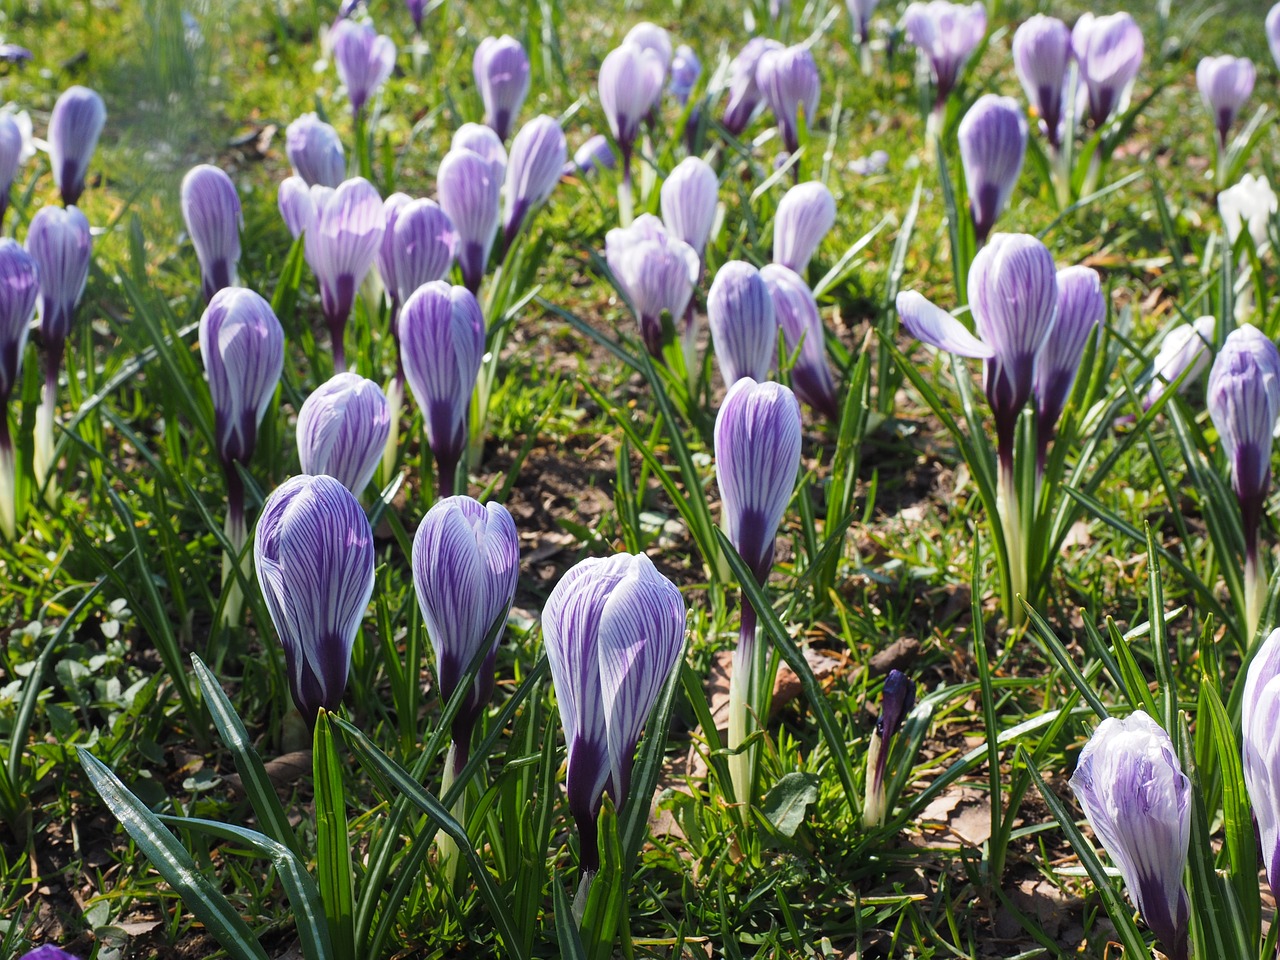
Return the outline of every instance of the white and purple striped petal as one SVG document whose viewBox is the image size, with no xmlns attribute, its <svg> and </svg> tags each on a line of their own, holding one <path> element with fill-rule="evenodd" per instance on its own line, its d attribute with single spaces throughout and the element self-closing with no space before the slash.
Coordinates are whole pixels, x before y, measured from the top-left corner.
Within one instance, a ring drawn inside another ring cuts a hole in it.
<svg viewBox="0 0 1280 960">
<path fill-rule="evenodd" d="M 765 54 L 783 49 L 783 45 L 775 40 L 762 37 L 752 37 L 730 64 L 729 100 L 722 121 L 729 133 L 736 137 L 744 132 L 762 101 L 762 94 L 757 81 L 757 70 L 760 60 Z"/>
<path fill-rule="evenodd" d="M 949 313 L 935 305 L 917 291 L 902 291 L 897 294 L 896 307 L 904 329 L 921 342 L 958 356 L 988 360 L 995 356 L 994 349 L 972 333 L 957 319 Z"/>
<path fill-rule="evenodd" d="M 357 291 L 377 258 L 384 231 L 383 203 L 376 190 L 367 180 L 357 177 L 343 182 L 336 190 L 330 192 L 324 188 L 312 188 L 311 195 L 316 204 L 315 224 L 306 232 L 305 246 L 306 256 L 320 287 L 322 308 L 330 330 L 336 363 L 339 370 L 345 369 L 344 331 Z"/>
<path fill-rule="evenodd" d="M 959 126 L 958 137 L 975 233 L 980 244 L 985 241 L 996 221 L 1007 205 L 1021 173 L 1027 145 L 1027 125 L 1021 106 L 1011 98 L 988 94 L 979 98 L 964 116 Z"/>
<path fill-rule="evenodd" d="M 828 187 L 820 181 L 806 181 L 790 188 L 779 202 L 774 221 L 773 261 L 791 269 L 803 277 L 806 273 L 810 260 L 836 221 L 836 208 L 834 199 Z"/>
<path fill-rule="evenodd" d="M 354 373 L 337 373 L 310 394 L 299 411 L 297 425 L 297 441 L 302 472 L 311 475 L 328 475 L 336 479 L 358 496 L 368 487 L 386 444 L 390 429 L 390 408 L 386 397 L 377 384 Z"/>
<path fill-rule="evenodd" d="M 46 205 L 32 219 L 24 246 L 36 264 L 40 282 L 38 305 L 41 332 L 49 349 L 60 344 L 70 333 L 74 314 L 87 283 L 92 251 L 92 241 L 89 224 L 83 213 L 74 205 L 63 209 Z"/>
<path fill-rule="evenodd" d="M 315 113 L 308 113 L 297 118 L 286 127 L 286 152 L 294 173 L 308 184 L 337 188 L 346 177 L 346 165 L 344 149 L 336 128 L 320 120 Z"/>
<path fill-rule="evenodd" d="M 1272 891 L 1280 890 L 1280 630 L 1273 630 L 1258 649 L 1248 667 L 1241 706 L 1241 731 L 1244 778 L 1255 816 L 1262 847 L 1264 868 Z"/>
<path fill-rule="evenodd" d="M 687 157 L 674 168 L 663 183 L 660 193 L 662 220 L 669 235 L 688 244 L 702 257 L 716 217 L 718 199 L 719 181 L 712 167 L 699 157 Z"/>
<path fill-rule="evenodd" d="M 791 370 L 791 384 L 798 398 L 832 421 L 839 417 L 834 381 L 825 354 L 825 332 L 816 300 L 810 288 L 798 274 L 781 264 L 768 264 L 759 271 L 769 291 L 778 323 L 783 333 L 788 354 L 799 353 Z"/>
<path fill-rule="evenodd" d="M 393 256 L 398 302 L 402 304 L 423 284 L 446 278 L 456 257 L 459 246 L 459 236 L 450 218 L 435 201 L 426 198 L 413 201 L 400 209 L 394 225 Z"/>
<path fill-rule="evenodd" d="M 1057 319 L 1037 358 L 1033 391 L 1036 399 L 1040 440 L 1044 442 L 1055 426 L 1074 385 L 1086 344 L 1105 315 L 1106 303 L 1097 271 L 1085 266 L 1073 266 L 1057 271 L 1058 299 Z"/>
<path fill-rule="evenodd" d="M 76 204 L 84 189 L 86 174 L 106 119 L 106 109 L 101 97 L 94 91 L 76 84 L 60 94 L 50 117 L 47 139 L 54 182 L 59 188 L 63 203 L 68 206 Z"/>
<path fill-rule="evenodd" d="M 558 121 L 548 115 L 540 115 L 523 126 L 513 141 L 506 170 L 504 186 L 504 241 L 509 248 L 528 216 L 546 201 L 558 182 L 567 157 L 567 147 L 564 134 Z"/>
<path fill-rule="evenodd" d="M 1143 58 L 1144 46 L 1141 30 L 1130 14 L 1121 12 L 1099 17 L 1087 12 L 1081 16 L 1072 31 L 1073 52 L 1079 65 L 1081 79 L 1087 92 L 1090 117 L 1096 127 L 1100 127 L 1124 107 Z"/>
<path fill-rule="evenodd" d="M 465 285 L 474 293 L 478 290 L 486 269 L 501 217 L 502 175 L 506 165 L 498 169 L 494 162 L 469 149 L 453 148 L 443 159 L 438 170 L 437 185 L 439 204 L 450 219 L 458 234 L 459 246 L 457 255 Z"/>
<path fill-rule="evenodd" d="M 21 245 L 11 238 L 0 238 L 0 408 L 8 400 L 19 378 L 30 327 L 40 287 L 39 271 L 36 262 Z"/>
<path fill-rule="evenodd" d="M 758 270 L 746 261 L 729 261 L 719 269 L 712 283 L 707 300 L 707 314 L 715 353 L 725 385 L 730 386 L 740 379 L 765 380 L 776 360 L 778 324 L 769 290 Z"/>
<path fill-rule="evenodd" d="M 647 348 L 654 357 L 661 358 L 663 343 L 662 312 L 669 313 L 673 322 L 683 314 L 691 298 L 701 267 L 697 253 L 689 244 L 668 235 L 661 221 L 650 213 L 637 217 L 630 227 L 610 230 L 606 237 L 606 260 L 619 286 L 636 313 Z"/>
<path fill-rule="evenodd" d="M 389 37 L 379 35 L 371 25 L 344 19 L 336 24 L 330 34 L 334 58 L 338 73 L 347 91 L 353 114 L 358 115 L 367 103 L 391 75 L 395 65 L 396 51 L 394 43 Z"/>
<path fill-rule="evenodd" d="M 530 82 L 530 62 L 520 42 L 507 34 L 499 38 L 487 37 L 480 42 L 473 57 L 473 76 L 485 108 L 485 121 L 497 134 L 501 141 L 506 140 L 529 90 Z"/>
<path fill-rule="evenodd" d="M 606 56 L 601 65 L 598 78 L 598 91 L 601 107 L 625 161 L 630 157 L 641 122 L 654 106 L 660 96 L 665 75 L 665 66 L 658 54 L 635 43 L 625 42 Z"/>
<path fill-rule="evenodd" d="M 756 81 L 762 97 L 773 113 L 787 151 L 792 152 L 798 149 L 800 124 L 812 126 L 819 103 L 820 81 L 816 64 L 809 48 L 801 44 L 778 50 L 765 51 L 757 64 Z"/>
<path fill-rule="evenodd" d="M 903 15 L 903 24 L 908 39 L 929 62 L 936 89 L 936 104 L 942 104 L 955 86 L 963 66 L 986 33 L 987 22 L 985 8 L 980 1 L 969 4 L 952 3 L 947 0 L 929 0 L 929 2 L 912 2 Z"/>
<path fill-rule="evenodd" d="M 1197 85 L 1203 102 L 1214 122 L 1221 146 L 1225 147 L 1231 126 L 1242 107 L 1253 91 L 1256 75 L 1254 64 L 1248 58 L 1225 55 L 1205 57 L 1199 62 L 1196 72 Z"/>
<path fill-rule="evenodd" d="M 1180 391 L 1184 391 L 1194 383 L 1207 366 L 1211 355 L 1216 326 L 1216 316 L 1204 315 L 1189 324 L 1181 324 L 1167 329 L 1163 335 L 1153 363 L 1152 379 L 1144 401 L 1144 410 L 1153 405 L 1170 385 L 1186 374 L 1180 385 Z"/>
<path fill-rule="evenodd" d="M 1071 32 L 1062 20 L 1037 13 L 1024 22 L 1015 33 L 1012 46 L 1015 69 L 1027 98 L 1038 114 L 1043 129 L 1051 144 L 1056 147 L 1059 143 L 1064 91 L 1071 55 Z"/>
<path fill-rule="evenodd" d="M 207 302 L 218 290 L 238 284 L 237 268 L 240 255 L 240 231 L 243 225 L 241 206 L 236 189 L 229 176 L 219 168 L 205 163 L 192 168 L 184 177 L 181 187 L 181 210 L 201 267 L 203 293 Z"/>
</svg>

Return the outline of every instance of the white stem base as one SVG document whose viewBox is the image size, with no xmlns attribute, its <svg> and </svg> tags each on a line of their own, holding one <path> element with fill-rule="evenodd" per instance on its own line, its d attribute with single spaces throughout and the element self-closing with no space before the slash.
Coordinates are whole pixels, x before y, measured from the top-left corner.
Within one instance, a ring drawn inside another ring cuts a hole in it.
<svg viewBox="0 0 1280 960">
<path fill-rule="evenodd" d="M 997 504 L 1000 522 L 1003 530 L 1009 567 L 1010 590 L 1013 600 L 1011 615 L 1012 627 L 1020 626 L 1027 617 L 1018 597 L 1026 597 L 1026 556 L 1022 530 L 1022 520 L 1020 512 L 1015 479 L 1012 472 L 1001 467 L 998 472 Z"/>
<path fill-rule="evenodd" d="M 1256 635 L 1264 606 L 1266 602 L 1267 579 L 1260 560 L 1256 563 L 1246 559 L 1244 578 L 1246 645 L 1251 646 Z"/>
<path fill-rule="evenodd" d="M 873 730 L 867 755 L 863 817 L 865 827 L 872 828 L 883 826 L 886 812 L 886 800 L 883 779 L 877 776 L 880 754 L 884 747 L 879 733 Z"/>
<path fill-rule="evenodd" d="M 394 473 L 398 452 L 400 433 L 400 414 L 403 404 L 403 390 L 398 378 L 393 377 L 385 390 L 390 416 L 390 426 L 387 442 L 384 448 L 381 466 L 381 483 L 383 487 L 389 483 Z"/>
<path fill-rule="evenodd" d="M 729 751 L 738 751 L 750 734 L 751 718 L 749 714 L 750 692 L 753 688 L 753 672 L 755 651 L 740 641 L 734 656 L 729 690 L 728 747 Z M 735 802 L 745 809 L 751 802 L 750 790 L 753 779 L 753 747 L 735 753 L 731 752 L 728 761 L 731 782 Z"/>
<path fill-rule="evenodd" d="M 37 489 L 43 489 L 46 503 L 51 507 L 56 507 L 59 490 L 56 476 L 51 476 L 56 471 L 54 429 L 54 407 L 57 400 L 46 393 L 41 403 L 37 408 L 34 438 L 33 465 L 34 478 Z"/>
<path fill-rule="evenodd" d="M 460 853 L 458 845 L 450 835 L 441 830 L 437 832 L 436 838 L 438 863 L 448 886 L 453 887 Z M 455 777 L 454 771 L 456 752 L 456 745 L 451 743 L 446 757 L 445 768 L 441 784 L 441 799 L 448 794 L 453 785 Z M 466 801 L 464 792 L 450 811 L 454 818 L 465 827 L 465 815 Z"/>
<path fill-rule="evenodd" d="M 14 450 L 8 446 L 0 446 L 0 530 L 9 541 L 16 539 L 16 464 Z"/>
<path fill-rule="evenodd" d="M 580 928 L 589 896 L 592 883 L 596 874 L 592 871 L 583 871 L 580 880 L 572 905 L 572 913 L 575 926 Z"/>
<path fill-rule="evenodd" d="M 247 528 L 243 516 L 234 519 L 229 512 L 225 522 L 225 533 L 234 552 L 223 554 L 222 575 L 223 590 L 226 599 L 223 605 L 222 623 L 227 626 L 234 626 L 240 622 L 244 603 L 244 595 L 234 571 L 237 563 L 247 579 L 252 572 L 250 559 L 243 548 L 247 540 Z"/>
</svg>

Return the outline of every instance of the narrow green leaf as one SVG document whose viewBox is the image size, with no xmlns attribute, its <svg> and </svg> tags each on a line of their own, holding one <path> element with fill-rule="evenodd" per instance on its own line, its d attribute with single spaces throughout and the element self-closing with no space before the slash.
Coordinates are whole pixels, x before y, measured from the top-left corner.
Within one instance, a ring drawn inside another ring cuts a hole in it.
<svg viewBox="0 0 1280 960">
<path fill-rule="evenodd" d="M 356 960 L 354 940 L 354 876 L 341 764 L 338 757 L 328 712 L 321 709 L 316 717 L 313 747 L 313 761 L 317 842 L 317 869 L 319 884 L 337 960 Z"/>
</svg>

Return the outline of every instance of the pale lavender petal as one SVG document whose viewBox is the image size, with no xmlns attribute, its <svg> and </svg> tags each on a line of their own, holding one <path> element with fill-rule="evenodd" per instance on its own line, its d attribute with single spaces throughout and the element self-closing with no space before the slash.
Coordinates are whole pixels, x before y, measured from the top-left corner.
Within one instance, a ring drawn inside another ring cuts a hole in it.
<svg viewBox="0 0 1280 960">
<path fill-rule="evenodd" d="M 303 404 L 298 414 L 297 439 L 302 473 L 332 476 L 358 496 L 367 488 L 379 463 L 390 432 L 390 409 L 387 399 L 377 384 L 354 373 L 339 373 L 313 391 Z"/>
<path fill-rule="evenodd" d="M 229 176 L 219 168 L 209 165 L 200 165 L 191 169 L 184 178 L 181 187 L 181 206 L 184 219 L 201 267 L 203 293 L 207 302 L 220 289 L 238 285 L 237 267 L 240 256 L 240 233 L 243 223 L 240 201 L 236 189 Z"/>
<path fill-rule="evenodd" d="M 932 303 L 916 291 L 902 291 L 897 294 L 896 305 L 903 327 L 914 337 L 922 342 L 959 356 L 982 359 L 989 359 L 995 356 L 993 348 L 975 336 L 957 319 Z"/>
</svg>

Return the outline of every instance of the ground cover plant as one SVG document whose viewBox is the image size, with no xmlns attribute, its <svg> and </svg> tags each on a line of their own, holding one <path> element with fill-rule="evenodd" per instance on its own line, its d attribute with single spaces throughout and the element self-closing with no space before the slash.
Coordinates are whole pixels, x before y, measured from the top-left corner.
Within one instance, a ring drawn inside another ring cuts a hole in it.
<svg viewBox="0 0 1280 960">
<path fill-rule="evenodd" d="M 0 0 L 0 182 L 0 884 L 0 958 L 722 957 L 1273 957 L 1277 950 L 1280 611 L 1271 463 L 1280 403 L 1275 104 L 1280 94 L 1280 12 L 1258 3 L 1140 5 L 883 3 L 291 2 L 256 5 Z"/>
</svg>

